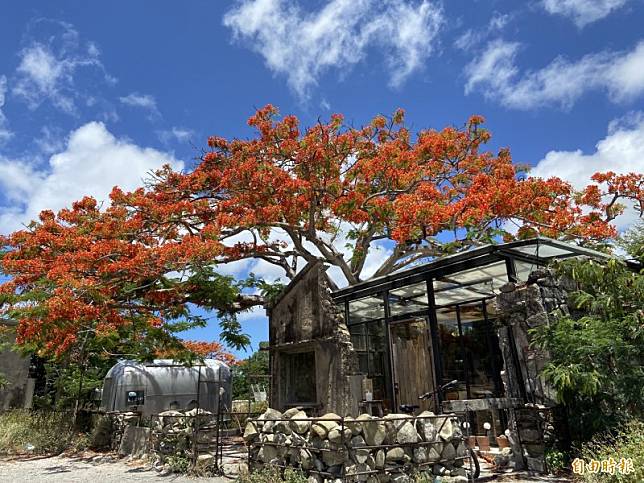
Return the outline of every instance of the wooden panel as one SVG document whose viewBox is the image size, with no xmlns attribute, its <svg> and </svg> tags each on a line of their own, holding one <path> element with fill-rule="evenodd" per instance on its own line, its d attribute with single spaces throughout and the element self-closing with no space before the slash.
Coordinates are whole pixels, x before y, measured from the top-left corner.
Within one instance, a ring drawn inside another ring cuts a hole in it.
<svg viewBox="0 0 644 483">
<path fill-rule="evenodd" d="M 397 388 L 396 395 L 396 408 L 403 404 L 420 406 L 422 410 L 433 408 L 433 400 L 423 401 L 418 399 L 420 395 L 433 390 L 434 373 L 433 369 L 431 347 L 427 322 L 423 317 L 403 322 L 392 324 L 390 330 L 394 382 Z"/>
</svg>

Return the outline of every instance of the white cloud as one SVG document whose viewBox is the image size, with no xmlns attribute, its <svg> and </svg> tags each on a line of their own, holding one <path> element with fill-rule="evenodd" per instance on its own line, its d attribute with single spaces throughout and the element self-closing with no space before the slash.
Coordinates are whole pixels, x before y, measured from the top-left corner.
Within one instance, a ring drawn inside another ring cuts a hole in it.
<svg viewBox="0 0 644 483">
<path fill-rule="evenodd" d="M 90 122 L 71 132 L 64 151 L 50 156 L 48 170 L 42 170 L 31 162 L 0 157 L 0 188 L 5 198 L 6 206 L 0 206 L 0 232 L 8 233 L 36 218 L 41 210 L 47 209 L 58 210 L 87 195 L 92 196 L 101 201 L 106 201 L 112 188 L 117 185 L 126 190 L 137 189 L 150 171 L 166 163 L 170 164 L 176 169 L 183 169 L 183 163 L 175 159 L 173 155 L 150 148 L 142 148 L 125 139 L 118 139 L 106 129 L 104 123 Z"/>
<path fill-rule="evenodd" d="M 78 70 L 82 68 L 91 68 L 99 71 L 106 82 L 113 83 L 117 80 L 108 75 L 99 59 L 100 52 L 94 44 L 90 42 L 85 48 L 81 45 L 77 31 L 69 24 L 57 22 L 55 24 L 63 29 L 59 36 L 53 36 L 42 42 L 32 39 L 26 47 L 19 52 L 20 62 L 16 72 L 16 79 L 12 93 L 26 102 L 29 108 L 33 110 L 39 107 L 45 100 L 49 100 L 56 107 L 64 112 L 71 114 L 76 114 L 76 100 L 84 96 L 76 85 L 74 77 Z"/>
<path fill-rule="evenodd" d="M 13 136 L 13 134 L 8 127 L 7 119 L 5 115 L 2 111 L 5 101 L 5 96 L 7 89 L 7 81 L 6 76 L 2 75 L 0 78 L 0 144 L 6 141 Z"/>
<path fill-rule="evenodd" d="M 601 19 L 607 16 L 612 12 L 622 7 L 629 0 L 543 0 L 542 5 L 548 13 L 564 16 L 570 18 L 580 29 L 586 25 Z"/>
<path fill-rule="evenodd" d="M 141 108 L 145 110 L 149 111 L 150 115 L 155 117 L 159 116 L 159 112 L 157 108 L 156 100 L 152 95 L 146 94 L 141 94 L 137 92 L 133 92 L 126 96 L 119 98 L 120 102 L 126 105 L 133 107 Z"/>
<path fill-rule="evenodd" d="M 512 14 L 502 14 L 498 12 L 495 12 L 490 19 L 487 25 L 481 29 L 469 29 L 459 36 L 454 43 L 455 47 L 461 50 L 469 50 L 476 47 L 487 39 L 491 34 L 502 31 L 512 19 Z"/>
<path fill-rule="evenodd" d="M 375 273 L 389 257 L 392 253 L 392 249 L 387 247 L 381 243 L 376 242 L 372 243 L 365 262 L 361 276 L 361 280 L 367 280 L 372 277 Z M 332 265 L 327 271 L 328 276 L 339 288 L 346 287 L 348 283 L 340 268 Z M 340 246 L 340 242 L 333 245 L 341 251 L 346 252 L 346 248 Z"/>
<path fill-rule="evenodd" d="M 269 282 L 274 282 L 278 280 L 288 283 L 288 280 L 283 269 L 276 265 L 261 259 L 252 260 L 248 267 L 248 272 L 253 274 Z"/>
<path fill-rule="evenodd" d="M 465 90 L 466 95 L 476 90 L 482 91 L 487 98 L 500 101 L 506 107 L 518 109 L 532 109 L 547 105 L 558 105 L 565 109 L 570 107 L 585 93 L 592 90 L 605 90 L 612 102 L 625 102 L 644 93 L 644 41 L 640 41 L 630 52 L 614 52 L 606 51 L 587 55 L 576 61 L 571 61 L 559 56 L 543 69 L 521 73 L 516 64 L 516 57 L 520 47 L 519 43 L 496 40 L 489 43 L 483 53 L 464 68 L 467 79 Z"/>
<path fill-rule="evenodd" d="M 501 14 L 496 11 L 490 20 L 488 27 L 488 30 L 493 31 L 499 31 L 503 29 L 510 21 L 512 19 L 512 15 L 508 14 Z"/>
<path fill-rule="evenodd" d="M 632 172 L 640 173 L 644 172 L 644 113 L 634 113 L 623 118 L 610 123 L 607 136 L 597 143 L 595 151 L 590 154 L 584 154 L 580 149 L 573 151 L 551 151 L 531 170 L 530 175 L 546 178 L 554 176 L 567 180 L 577 189 L 582 189 L 593 181 L 589 178 L 596 172 L 612 171 L 621 174 Z M 628 210 L 615 221 L 620 230 L 625 228 L 636 219 L 633 210 Z"/>
<path fill-rule="evenodd" d="M 260 259 L 244 259 L 216 266 L 219 273 L 242 277 L 252 272 L 257 276 L 268 281 L 275 281 L 280 278 L 283 283 L 288 283 L 288 279 L 282 268 Z M 372 276 L 375 272 L 384 262 L 392 252 L 392 248 L 385 243 L 379 241 L 372 243 L 366 259 L 361 276 L 362 280 Z M 343 222 L 340 226 L 337 236 L 332 240 L 328 233 L 319 233 L 320 237 L 333 245 L 336 250 L 345 254 L 345 259 L 350 258 L 346 245 L 354 241 L 347 237 L 353 226 Z M 277 228 L 270 231 L 269 242 L 284 242 L 287 250 L 294 249 L 292 241 L 282 229 Z M 331 265 L 327 272 L 332 281 L 339 287 L 347 286 L 348 282 L 339 267 Z M 243 232 L 226 240 L 225 244 L 232 247 L 237 243 L 252 242 L 254 237 L 248 232 Z M 306 249 L 315 256 L 321 257 L 320 251 L 310 242 L 304 240 L 303 244 Z M 299 258 L 297 268 L 297 272 L 306 266 L 304 259 Z"/>
<path fill-rule="evenodd" d="M 63 131 L 60 127 L 53 126 L 45 126 L 41 127 L 39 135 L 33 140 L 34 144 L 37 145 L 41 152 L 46 155 L 50 155 L 63 150 L 65 146 L 65 136 Z"/>
<path fill-rule="evenodd" d="M 253 260 L 249 259 L 243 259 L 237 260 L 227 263 L 217 265 L 217 273 L 224 275 L 239 276 L 243 274 L 248 272 Z M 224 243 L 228 246 L 230 244 Z"/>
<path fill-rule="evenodd" d="M 170 129 L 157 131 L 157 134 L 160 140 L 164 143 L 169 143 L 172 141 L 177 141 L 181 143 L 185 143 L 186 142 L 195 136 L 195 132 L 189 129 L 174 126 Z"/>
<path fill-rule="evenodd" d="M 250 309 L 246 311 L 239 313 L 237 317 L 238 321 L 241 323 L 252 321 L 254 322 L 267 321 L 266 309 L 261 306 L 255 306 Z"/>
<path fill-rule="evenodd" d="M 403 0 L 332 0 L 316 12 L 306 12 L 296 3 L 283 0 L 241 0 L 238 5 L 229 11 L 224 17 L 224 25 L 232 29 L 235 37 L 248 42 L 249 46 L 263 57 L 269 69 L 278 74 L 286 76 L 289 85 L 301 98 L 306 98 L 322 74 L 334 68 L 342 73 L 365 58 L 369 47 L 376 47 L 384 54 L 386 64 L 390 72 L 390 84 L 397 87 L 414 71 L 421 68 L 434 49 L 435 40 L 444 20 L 441 7 L 426 0 L 419 1 Z"/>
</svg>

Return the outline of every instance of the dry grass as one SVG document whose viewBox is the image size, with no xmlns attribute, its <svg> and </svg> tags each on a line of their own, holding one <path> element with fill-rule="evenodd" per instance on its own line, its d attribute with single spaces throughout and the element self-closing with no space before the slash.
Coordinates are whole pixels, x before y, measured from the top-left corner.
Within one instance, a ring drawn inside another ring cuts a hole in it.
<svg viewBox="0 0 644 483">
<path fill-rule="evenodd" d="M 0 414 L 0 454 L 8 455 L 23 454 L 58 454 L 72 446 L 76 436 L 74 432 L 70 414 L 58 412 L 34 412 L 26 410 L 12 410 Z"/>
</svg>

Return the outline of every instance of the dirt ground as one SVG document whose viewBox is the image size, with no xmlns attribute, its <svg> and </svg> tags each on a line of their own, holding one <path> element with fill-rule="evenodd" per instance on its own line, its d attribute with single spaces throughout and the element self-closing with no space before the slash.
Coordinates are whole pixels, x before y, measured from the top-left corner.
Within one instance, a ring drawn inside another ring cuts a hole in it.
<svg viewBox="0 0 644 483">
<path fill-rule="evenodd" d="M 116 459 L 109 456 L 93 454 L 80 456 L 65 456 L 0 459 L 0 483 L 9 482 L 42 482 L 73 483 L 82 482 L 105 483 L 143 482 L 186 483 L 233 483 L 235 479 L 222 477 L 196 478 L 181 475 L 160 473 L 139 461 L 129 462 L 125 459 Z M 556 477 L 530 476 L 526 474 L 493 474 L 488 471 L 484 471 L 478 481 L 483 482 L 529 483 L 538 482 L 569 482 L 567 478 Z"/>
<path fill-rule="evenodd" d="M 99 456 L 85 457 L 75 457 L 53 456 L 55 457 L 37 458 L 5 459 L 0 460 L 0 482 L 41 482 L 74 483 L 81 482 L 104 483 L 143 482 L 188 483 L 199 483 L 203 482 L 216 483 L 230 483 L 234 480 L 226 478 L 192 478 L 180 475 L 160 473 L 153 469 L 138 462 L 129 463 L 125 460 L 115 460 Z"/>
</svg>

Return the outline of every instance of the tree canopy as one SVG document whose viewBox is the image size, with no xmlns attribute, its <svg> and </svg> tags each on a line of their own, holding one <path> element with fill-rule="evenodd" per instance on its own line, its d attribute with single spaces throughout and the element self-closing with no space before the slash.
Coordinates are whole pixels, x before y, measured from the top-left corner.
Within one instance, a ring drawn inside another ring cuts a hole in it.
<svg viewBox="0 0 644 483">
<path fill-rule="evenodd" d="M 62 354 L 82 348 L 87 340 L 107 351 L 116 351 L 126 332 L 129 345 L 157 340 L 173 345 L 173 332 L 205 321 L 191 313 L 191 303 L 219 312 L 225 342 L 236 345 L 247 343 L 234 314 L 263 303 L 281 288 L 253 276 L 241 282 L 217 273 L 217 266 L 250 257 L 281 267 L 286 278 L 292 278 L 305 261 L 321 260 L 339 269 L 350 285 L 364 279 L 366 257 L 380 243 L 388 243 L 392 252 L 375 274 L 386 274 L 417 262 L 503 238 L 527 237 L 539 234 L 586 243 L 606 241 L 617 234 L 610 222 L 623 211 L 624 202 L 632 202 L 641 214 L 644 209 L 643 174 L 618 175 L 610 172 L 595 175 L 593 184 L 579 192 L 560 178 L 530 178 L 522 167 L 513 162 L 508 148 L 495 153 L 482 149 L 491 137 L 481 116 L 472 116 L 462 128 L 426 129 L 413 135 L 405 125 L 402 109 L 389 118 L 378 116 L 361 128 L 346 126 L 340 114 L 303 130 L 296 116 L 279 117 L 276 109 L 268 104 L 247 121 L 257 134 L 249 139 L 208 138 L 208 145 L 193 170 L 178 173 L 167 166 L 152 174 L 144 186 L 130 193 L 114 188 L 105 206 L 88 197 L 57 213 L 45 211 L 26 228 L 3 238 L 2 271 L 12 278 L 0 286 L 0 300 L 6 314 L 19 321 L 18 342 L 46 354 Z M 451 241 L 441 242 L 447 232 Z"/>
</svg>

